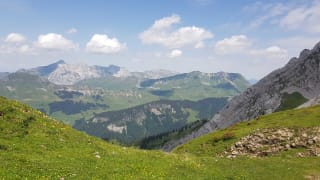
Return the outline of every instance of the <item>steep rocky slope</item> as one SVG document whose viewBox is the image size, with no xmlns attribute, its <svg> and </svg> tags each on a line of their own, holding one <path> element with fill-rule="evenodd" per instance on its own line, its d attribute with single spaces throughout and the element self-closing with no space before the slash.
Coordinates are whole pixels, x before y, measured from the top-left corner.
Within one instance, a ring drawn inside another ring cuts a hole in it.
<svg viewBox="0 0 320 180">
<path fill-rule="evenodd" d="M 233 98 L 224 108 L 199 130 L 177 141 L 168 143 L 164 148 L 164 150 L 169 151 L 173 148 L 194 138 L 213 131 L 230 126 L 240 121 L 244 121 L 252 119 L 265 114 L 269 114 L 277 110 L 281 105 L 284 99 L 283 98 L 284 94 L 293 94 L 293 93 L 302 95 L 305 99 L 311 99 L 319 95 L 320 91 L 320 42 L 311 50 L 304 49 L 298 58 L 293 58 L 282 68 L 274 71 L 262 79 L 257 83 L 239 95 Z"/>
</svg>

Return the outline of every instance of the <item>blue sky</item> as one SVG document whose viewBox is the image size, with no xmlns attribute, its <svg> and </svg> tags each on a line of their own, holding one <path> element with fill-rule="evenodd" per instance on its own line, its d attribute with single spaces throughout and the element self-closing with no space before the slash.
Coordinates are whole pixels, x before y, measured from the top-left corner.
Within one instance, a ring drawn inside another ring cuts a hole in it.
<svg viewBox="0 0 320 180">
<path fill-rule="evenodd" d="M 0 6 L 0 71 L 14 71 L 18 69 L 44 65 L 63 59 L 69 63 L 85 63 L 93 65 L 106 65 L 113 64 L 121 66 L 133 71 L 139 71 L 155 69 L 167 69 L 180 72 L 187 72 L 195 70 L 206 72 L 224 71 L 229 72 L 238 72 L 249 78 L 260 78 L 273 70 L 282 67 L 292 56 L 298 56 L 300 51 L 305 48 L 312 48 L 320 39 L 320 2 L 316 0 L 268 1 L 241 0 L 237 1 L 209 0 L 166 0 L 156 1 L 144 0 L 134 1 L 126 0 L 109 1 L 105 0 L 75 1 L 58 0 L 54 1 L 44 0 L 2 0 Z"/>
</svg>

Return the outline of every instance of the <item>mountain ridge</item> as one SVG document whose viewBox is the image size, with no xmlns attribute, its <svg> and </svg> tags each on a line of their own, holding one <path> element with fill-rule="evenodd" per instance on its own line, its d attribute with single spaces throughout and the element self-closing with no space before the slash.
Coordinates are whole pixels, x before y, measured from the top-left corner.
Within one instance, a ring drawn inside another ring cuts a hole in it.
<svg viewBox="0 0 320 180">
<path fill-rule="evenodd" d="M 74 128 L 85 132 L 91 135 L 105 139 L 113 139 L 125 144 L 131 144 L 149 136 L 155 135 L 178 129 L 197 120 L 208 119 L 221 109 L 227 102 L 227 98 L 207 98 L 199 101 L 179 100 L 160 100 L 129 108 L 116 111 L 110 111 L 96 114 L 89 120 L 77 120 L 74 125 Z"/>
<path fill-rule="evenodd" d="M 311 51 L 306 49 L 301 52 L 298 58 L 294 57 L 283 67 L 272 72 L 263 78 L 253 86 L 249 88 L 239 95 L 232 98 L 228 104 L 206 124 L 198 130 L 177 141 L 169 142 L 164 148 L 165 151 L 170 151 L 175 147 L 188 141 L 196 137 L 227 127 L 236 123 L 236 122 L 249 120 L 265 114 L 269 114 L 277 110 L 281 104 L 282 96 L 285 93 L 291 94 L 294 93 L 300 93 L 304 98 L 311 99 L 319 95 L 320 91 L 320 42 L 318 42 Z"/>
</svg>

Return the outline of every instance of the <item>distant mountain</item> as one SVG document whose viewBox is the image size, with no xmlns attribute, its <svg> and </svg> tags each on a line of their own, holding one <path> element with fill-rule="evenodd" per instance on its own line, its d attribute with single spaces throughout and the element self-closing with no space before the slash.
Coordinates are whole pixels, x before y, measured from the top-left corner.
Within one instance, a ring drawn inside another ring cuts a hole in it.
<svg viewBox="0 0 320 180">
<path fill-rule="evenodd" d="M 178 74 L 177 72 L 173 72 L 168 70 L 160 69 L 158 70 L 152 70 L 140 72 L 132 72 L 131 75 L 138 78 L 139 79 L 145 80 L 148 79 L 156 79 L 172 76 Z"/>
<path fill-rule="evenodd" d="M 109 67 L 97 66 L 89 66 L 85 64 L 59 64 L 57 68 L 49 75 L 48 80 L 56 84 L 65 85 L 71 85 L 82 80 L 96 78 L 101 78 L 114 75 L 115 74 L 120 71 L 120 67 L 112 65 L 108 66 Z"/>
<path fill-rule="evenodd" d="M 130 72 L 123 68 L 113 65 L 107 67 L 99 66 L 89 66 L 85 64 L 67 64 L 62 60 L 50 65 L 23 70 L 5 75 L 0 81 L 0 95 L 21 101 L 53 117 L 61 120 L 68 124 L 73 125 L 78 120 L 82 120 L 89 123 L 87 127 L 86 131 L 95 131 L 97 136 L 110 139 L 117 139 L 123 142 L 129 143 L 140 140 L 145 137 L 177 129 L 201 118 L 211 118 L 217 110 L 216 106 L 222 107 L 230 97 L 238 94 L 246 88 L 249 84 L 240 74 L 230 73 L 207 73 L 195 72 L 179 74 L 170 71 L 162 70 L 158 70 L 142 72 Z M 146 113 L 146 119 L 141 120 L 149 125 L 157 125 L 157 123 L 162 122 L 162 118 L 166 118 L 165 125 L 160 125 L 154 129 L 146 125 L 137 125 L 134 120 L 127 125 L 128 135 L 111 131 L 123 126 L 120 122 L 124 122 L 125 117 L 120 112 L 131 112 L 130 118 L 138 117 L 141 112 Z M 160 117 L 157 116 L 150 118 L 150 111 L 137 108 L 138 105 L 142 106 L 155 101 L 156 106 L 161 104 L 166 107 L 165 103 L 171 104 L 175 112 L 182 112 L 175 114 L 162 112 Z M 110 126 L 107 133 L 102 135 L 98 133 L 104 133 L 102 126 L 95 129 L 99 124 L 90 123 L 93 119 L 99 115 L 109 112 L 117 115 L 112 118 L 112 125 L 103 123 L 103 125 Z M 141 84 L 150 81 L 156 81 L 150 86 L 141 87 Z M 223 103 L 217 100 L 211 101 L 214 96 L 216 99 L 223 98 Z M 210 115 L 203 116 L 201 115 L 206 111 Z M 210 98 L 208 101 L 202 99 Z M 150 80 L 147 78 L 157 78 Z M 217 105 L 212 105 L 212 103 L 217 103 Z M 129 111 L 128 108 L 134 108 Z"/>
<path fill-rule="evenodd" d="M 265 77 L 257 83 L 239 95 L 234 97 L 224 108 L 207 123 L 203 127 L 178 141 L 168 143 L 164 150 L 169 150 L 178 145 L 186 142 L 191 139 L 216 130 L 227 127 L 241 121 L 249 120 L 265 114 L 269 114 L 276 111 L 289 109 L 297 107 L 309 99 L 311 99 L 319 96 L 320 92 L 320 42 L 311 50 L 306 49 L 301 52 L 299 58 L 292 58 L 283 68 L 276 70 Z"/>
<path fill-rule="evenodd" d="M 90 66 L 86 64 L 67 64 L 64 60 L 60 60 L 56 62 L 45 66 L 28 69 L 22 69 L 17 72 L 24 72 L 48 78 L 49 81 L 55 84 L 62 85 L 72 85 L 82 80 L 92 79 L 97 78 L 104 78 L 112 76 L 114 77 L 121 78 L 134 77 L 143 80 L 153 78 L 160 78 L 170 76 L 176 74 L 170 71 L 164 70 L 159 70 L 140 72 L 131 72 L 124 68 L 118 66 L 112 65 L 106 66 Z M 0 74 L 0 79 L 4 76 Z"/>
<path fill-rule="evenodd" d="M 241 91 L 248 86 L 248 82 L 245 79 L 241 74 L 233 73 L 220 72 L 216 73 L 205 73 L 198 71 L 194 71 L 189 73 L 184 73 L 171 76 L 157 79 L 149 79 L 142 82 L 140 84 L 141 87 L 151 87 L 155 89 L 172 84 L 177 85 L 176 89 L 177 88 L 184 88 L 181 86 L 188 86 L 191 85 L 184 82 L 186 81 L 199 81 L 200 84 L 207 86 L 213 86 L 218 88 L 222 87 L 223 88 L 233 89 L 240 92 Z"/>
<path fill-rule="evenodd" d="M 162 97 L 171 97 L 174 99 L 182 99 L 185 97 L 192 97 L 196 99 L 206 98 L 208 93 L 212 97 L 232 96 L 241 92 L 247 88 L 249 84 L 241 74 L 233 73 L 220 72 L 216 73 L 205 73 L 197 71 L 188 73 L 184 73 L 162 78 L 156 79 L 149 79 L 141 82 L 140 87 L 144 88 L 149 89 L 150 93 Z"/>
<path fill-rule="evenodd" d="M 0 80 L 3 79 L 7 78 L 7 76 L 11 73 L 7 72 L 0 72 Z"/>
<path fill-rule="evenodd" d="M 259 80 L 257 79 L 249 79 L 248 82 L 252 85 L 256 84 Z"/>
<path fill-rule="evenodd" d="M 48 65 L 46 66 L 40 66 L 35 68 L 27 69 L 23 69 L 17 71 L 19 72 L 25 72 L 41 76 L 43 76 L 47 77 L 58 68 L 58 66 L 62 64 L 66 64 L 64 60 L 60 60 L 56 62 Z"/>
<path fill-rule="evenodd" d="M 210 118 L 222 108 L 227 102 L 227 98 L 210 98 L 198 101 L 180 101 L 164 100 L 156 101 L 127 109 L 116 111 L 112 111 L 96 114 L 89 120 L 80 120 L 76 121 L 74 128 L 104 139 L 116 139 L 122 143 L 129 144 L 139 141 L 146 137 L 166 132 L 183 127 L 184 126 L 197 120 Z"/>
</svg>

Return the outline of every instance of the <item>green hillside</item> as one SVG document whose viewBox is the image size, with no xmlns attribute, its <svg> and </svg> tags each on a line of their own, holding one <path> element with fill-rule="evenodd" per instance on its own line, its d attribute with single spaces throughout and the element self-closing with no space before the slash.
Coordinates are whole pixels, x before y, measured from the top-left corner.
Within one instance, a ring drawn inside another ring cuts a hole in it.
<svg viewBox="0 0 320 180">
<path fill-rule="evenodd" d="M 163 98 L 175 100 L 183 100 L 187 99 L 196 101 L 197 100 L 206 98 L 211 97 L 222 97 L 233 96 L 238 94 L 243 91 L 250 86 L 248 82 L 241 74 L 233 73 L 226 73 L 222 72 L 216 73 L 205 73 L 194 71 L 194 72 L 179 74 L 173 76 L 156 79 L 149 79 L 141 82 L 140 86 L 146 89 L 152 94 Z"/>
<path fill-rule="evenodd" d="M 233 161 L 242 161 L 233 168 L 240 168 L 247 167 L 249 163 L 256 163 L 259 167 L 263 162 L 265 167 L 273 166 L 277 171 L 270 171 L 271 174 L 259 174 L 262 176 L 270 176 L 270 180 L 273 175 L 277 174 L 277 179 L 319 179 L 320 175 L 320 106 L 302 109 L 283 111 L 263 116 L 247 122 L 241 122 L 225 129 L 202 136 L 176 148 L 173 152 L 179 154 L 184 154 L 193 155 L 199 157 L 212 157 L 210 158 L 225 157 L 234 158 Z M 231 151 L 240 145 L 245 145 L 244 150 L 248 154 L 231 157 Z M 265 136 L 263 140 L 267 142 L 259 142 L 265 145 L 258 149 L 253 149 L 259 146 L 253 142 L 249 142 L 249 144 L 241 144 L 245 140 L 250 140 L 259 139 L 259 136 Z M 290 138 L 285 137 L 283 141 L 280 137 L 289 132 Z M 281 173 L 284 178 L 279 178 Z M 293 144 L 296 139 L 300 140 Z M 279 151 L 273 152 L 274 148 Z M 311 139 L 310 145 L 309 142 L 308 137 Z M 274 147 L 277 143 L 279 147 Z M 315 153 L 310 153 L 312 149 Z M 291 172 L 292 177 L 288 176 Z M 283 147 L 288 147 L 280 150 Z M 255 147 L 250 147 L 250 145 Z"/>
<path fill-rule="evenodd" d="M 89 134 L 104 139 L 112 139 L 116 140 L 122 144 L 130 145 L 139 141 L 147 137 L 156 135 L 177 129 L 178 129 L 188 124 L 201 119 L 209 119 L 226 105 L 227 101 L 227 98 L 209 98 L 198 101 L 178 100 L 161 100 L 117 111 L 111 111 L 95 114 L 91 119 L 87 120 L 84 119 L 76 121 L 73 127 L 79 130 L 84 131 Z"/>
<path fill-rule="evenodd" d="M 237 141 L 242 137 L 249 135 L 260 130 L 274 128 L 289 128 L 297 130 L 301 128 L 308 127 L 320 127 L 320 106 L 319 106 L 296 110 L 289 110 L 275 113 L 268 115 L 262 116 L 253 120 L 239 123 L 228 128 L 202 136 L 191 141 L 181 146 L 177 147 L 174 151 L 177 153 L 188 153 L 193 154 L 199 156 L 214 156 L 218 155 L 223 152 L 226 148 L 230 146 Z M 225 140 L 225 136 L 226 136 L 231 136 Z"/>
<path fill-rule="evenodd" d="M 46 116 L 40 112 L 18 102 L 0 98 L 0 179 L 125 179 L 289 179 L 318 178 L 320 174 L 320 159 L 313 157 L 299 158 L 286 155 L 280 157 L 252 158 L 241 157 L 233 159 L 229 159 L 208 153 L 198 157 L 197 151 L 204 148 L 192 149 L 188 152 L 195 154 L 170 154 L 157 151 L 146 151 L 112 145 L 96 138 L 88 136 Z M 267 119 L 272 120 L 271 125 L 278 121 L 283 120 L 282 126 L 293 126 L 293 121 L 298 126 L 318 126 L 320 117 L 320 107 L 280 113 L 262 118 L 248 126 L 245 122 L 231 128 L 236 133 L 236 137 L 241 136 L 235 131 L 243 127 L 261 127 L 267 123 Z M 245 128 L 242 134 L 250 133 Z M 204 142 L 203 137 L 197 140 Z M 285 122 L 292 118 L 292 122 Z M 232 144 L 228 142 L 225 146 Z"/>
</svg>

